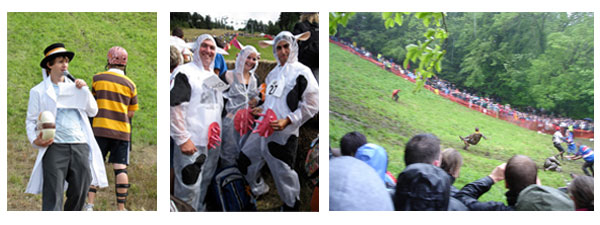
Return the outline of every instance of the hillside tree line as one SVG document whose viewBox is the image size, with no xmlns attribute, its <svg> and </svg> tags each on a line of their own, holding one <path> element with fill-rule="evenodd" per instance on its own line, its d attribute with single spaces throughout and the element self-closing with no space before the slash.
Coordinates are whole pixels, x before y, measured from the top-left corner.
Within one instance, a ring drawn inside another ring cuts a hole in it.
<svg viewBox="0 0 600 225">
<path fill-rule="evenodd" d="M 522 110 L 531 107 L 553 114 L 579 119 L 588 117 L 593 119 L 593 53 L 594 47 L 593 13 L 580 12 L 576 13 L 538 12 L 528 13 L 470 13 L 447 13 L 444 18 L 448 36 L 441 45 L 446 52 L 442 64 L 443 71 L 436 76 L 453 83 L 461 90 L 465 90 L 483 97 L 490 97 L 503 104 L 510 104 L 515 108 Z M 356 43 L 375 54 L 379 53 L 400 65 L 405 59 L 408 45 L 422 39 L 427 30 L 422 21 L 411 17 L 405 17 L 401 25 L 387 30 L 380 13 L 358 13 L 348 20 L 346 27 L 338 26 L 336 36 Z M 411 70 L 415 65 L 410 64 Z"/>
</svg>

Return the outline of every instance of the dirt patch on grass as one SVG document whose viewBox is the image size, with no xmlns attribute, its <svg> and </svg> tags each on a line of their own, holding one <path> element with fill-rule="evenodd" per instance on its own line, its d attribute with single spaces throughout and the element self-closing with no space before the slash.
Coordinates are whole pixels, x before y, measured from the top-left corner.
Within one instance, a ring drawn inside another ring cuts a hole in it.
<svg viewBox="0 0 600 225">
<path fill-rule="evenodd" d="M 11 160 L 7 160 L 7 211 L 36 211 L 41 210 L 41 195 L 28 194 L 24 193 L 37 155 L 37 150 L 32 147 L 27 140 L 9 140 L 7 146 L 7 157 Z M 133 211 L 156 211 L 157 184 L 156 167 L 156 146 L 139 146 L 134 143 L 133 150 L 130 156 L 130 164 L 128 168 L 129 179 L 131 186 L 127 200 L 126 209 Z M 111 164 L 105 163 L 109 187 L 98 190 L 94 210 L 101 211 L 105 211 L 116 210 L 116 200 L 114 182 L 114 175 Z"/>
</svg>

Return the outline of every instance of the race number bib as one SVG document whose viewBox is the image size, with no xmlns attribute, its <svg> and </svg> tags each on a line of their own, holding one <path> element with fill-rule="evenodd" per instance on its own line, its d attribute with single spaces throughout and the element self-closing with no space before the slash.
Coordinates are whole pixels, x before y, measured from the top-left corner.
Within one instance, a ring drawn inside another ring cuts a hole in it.
<svg viewBox="0 0 600 225">
<path fill-rule="evenodd" d="M 281 97 L 283 93 L 284 85 L 285 87 L 285 82 L 283 82 L 280 80 L 275 80 L 273 81 L 267 85 L 267 87 L 266 91 L 267 95 L 272 95 L 276 97 Z"/>
</svg>

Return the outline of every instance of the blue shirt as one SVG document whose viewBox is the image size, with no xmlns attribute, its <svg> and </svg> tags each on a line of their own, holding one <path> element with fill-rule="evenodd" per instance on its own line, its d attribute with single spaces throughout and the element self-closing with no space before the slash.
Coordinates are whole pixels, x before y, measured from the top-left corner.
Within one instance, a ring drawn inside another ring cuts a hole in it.
<svg viewBox="0 0 600 225">
<path fill-rule="evenodd" d="M 54 143 L 86 143 L 86 139 L 81 126 L 81 119 L 79 111 L 77 109 L 63 108 L 57 108 L 56 121 L 55 119 L 56 128 L 54 140 Z M 57 97 L 59 95 L 59 86 L 53 83 L 53 87 Z"/>
<path fill-rule="evenodd" d="M 215 57 L 214 69 L 219 69 L 220 71 L 218 75 L 219 75 L 219 77 L 223 76 L 227 70 L 227 65 L 223 56 L 223 55 L 217 53 Z"/>
<path fill-rule="evenodd" d="M 587 146 L 583 145 L 581 145 L 576 155 L 580 155 L 585 160 L 583 161 L 590 162 L 594 163 L 594 154 L 592 149 Z"/>
</svg>

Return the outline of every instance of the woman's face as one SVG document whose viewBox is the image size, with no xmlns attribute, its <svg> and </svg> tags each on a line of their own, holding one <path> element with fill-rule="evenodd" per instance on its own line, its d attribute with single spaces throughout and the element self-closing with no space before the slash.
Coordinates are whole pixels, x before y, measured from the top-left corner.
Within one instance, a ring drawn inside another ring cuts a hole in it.
<svg viewBox="0 0 600 225">
<path fill-rule="evenodd" d="M 256 64 L 259 59 L 258 55 L 255 53 L 253 52 L 246 58 L 244 66 L 244 72 L 247 72 L 251 70 Z"/>
</svg>

